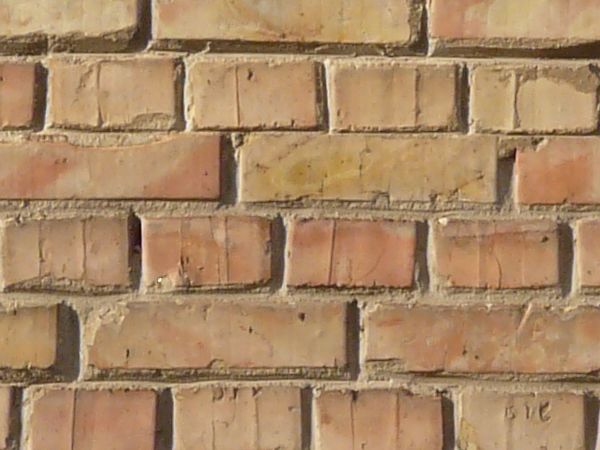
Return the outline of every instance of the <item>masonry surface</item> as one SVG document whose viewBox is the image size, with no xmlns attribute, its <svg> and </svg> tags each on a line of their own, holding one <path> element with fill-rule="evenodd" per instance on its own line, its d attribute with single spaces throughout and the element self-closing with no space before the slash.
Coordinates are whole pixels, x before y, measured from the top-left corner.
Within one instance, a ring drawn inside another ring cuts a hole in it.
<svg viewBox="0 0 600 450">
<path fill-rule="evenodd" d="M 0 450 L 597 450 L 600 399 L 600 2 L 589 0 L 0 0 Z"/>
</svg>

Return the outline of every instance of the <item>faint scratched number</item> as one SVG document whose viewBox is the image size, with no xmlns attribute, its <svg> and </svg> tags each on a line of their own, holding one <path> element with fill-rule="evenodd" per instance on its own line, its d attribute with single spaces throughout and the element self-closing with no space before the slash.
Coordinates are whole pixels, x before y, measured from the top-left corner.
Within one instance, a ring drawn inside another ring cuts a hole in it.
<svg viewBox="0 0 600 450">
<path fill-rule="evenodd" d="M 551 419 L 551 406 L 549 401 L 542 401 L 533 405 L 525 403 L 522 407 L 512 406 L 512 405 L 505 408 L 505 418 L 512 420 L 519 418 L 523 418 L 527 420 L 534 420 L 538 419 L 542 422 L 549 422 Z"/>
</svg>

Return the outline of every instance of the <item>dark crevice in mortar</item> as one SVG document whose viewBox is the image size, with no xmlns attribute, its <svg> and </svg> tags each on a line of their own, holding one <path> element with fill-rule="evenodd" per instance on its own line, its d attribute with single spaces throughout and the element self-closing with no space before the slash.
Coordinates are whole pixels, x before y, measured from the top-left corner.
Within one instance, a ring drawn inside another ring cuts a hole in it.
<svg viewBox="0 0 600 450">
<path fill-rule="evenodd" d="M 451 399 L 446 396 L 442 396 L 442 416 L 443 438 L 443 450 L 454 450 L 455 448 L 456 435 L 455 432 L 455 412 L 454 403 Z"/>
<path fill-rule="evenodd" d="M 572 285 L 574 250 L 573 231 L 568 223 L 558 223 L 558 257 L 559 279 L 561 292 L 564 297 L 566 297 L 571 293 Z"/>
<path fill-rule="evenodd" d="M 515 160 L 516 156 L 514 151 L 510 155 L 498 159 L 497 172 L 497 201 L 500 206 L 510 207 L 513 202 L 513 192 Z"/>
<path fill-rule="evenodd" d="M 57 349 L 56 347 L 57 357 L 54 369 L 62 380 L 73 380 L 77 379 L 80 369 L 79 351 L 80 345 L 80 325 L 77 313 L 68 305 L 62 304 L 58 306 L 58 312 Z"/>
<path fill-rule="evenodd" d="M 220 202 L 223 205 L 235 205 L 237 202 L 237 175 L 238 165 L 235 156 L 236 148 L 236 142 L 241 145 L 243 141 L 243 135 L 239 134 L 233 134 L 221 137 L 220 168 L 220 183 L 221 187 Z"/>
<path fill-rule="evenodd" d="M 138 52 L 146 49 L 151 41 L 152 39 L 152 0 L 138 0 L 138 27 L 127 47 L 127 51 L 132 52 Z"/>
<path fill-rule="evenodd" d="M 156 419 L 155 450 L 171 450 L 173 447 L 173 400 L 171 390 L 164 390 L 158 394 L 156 408 Z"/>
<path fill-rule="evenodd" d="M 46 68 L 40 64 L 36 64 L 35 71 L 34 100 L 34 106 L 32 127 L 35 131 L 39 131 L 44 128 L 47 104 L 49 103 L 47 96 L 48 96 L 48 72 Z"/>
<path fill-rule="evenodd" d="M 357 301 L 353 301 L 347 305 L 346 322 L 346 351 L 347 365 L 350 377 L 350 379 L 355 380 L 358 378 L 360 370 L 360 313 Z"/>
<path fill-rule="evenodd" d="M 417 288 L 422 292 L 427 292 L 430 287 L 430 278 L 428 258 L 428 252 L 429 230 L 428 223 L 424 221 L 416 223 L 416 252 L 415 273 Z"/>
<path fill-rule="evenodd" d="M 596 445 L 598 436 L 599 403 L 597 398 L 587 395 L 584 398 L 584 416 L 585 424 L 584 422 L 585 442 L 585 450 L 596 450 Z"/>
<path fill-rule="evenodd" d="M 285 225 L 280 215 L 278 216 L 271 222 L 271 237 L 270 241 L 271 253 L 271 289 L 275 291 L 279 290 L 284 284 L 285 253 L 286 251 L 286 232 Z"/>
<path fill-rule="evenodd" d="M 470 123 L 470 101 L 471 89 L 469 76 L 470 76 L 469 68 L 465 65 L 460 65 L 456 68 L 457 74 L 456 96 L 458 131 L 465 133 L 469 131 Z"/>
<path fill-rule="evenodd" d="M 308 450 L 311 448 L 312 440 L 312 409 L 313 393 L 311 387 L 301 389 L 301 446 L 302 450 Z"/>
<path fill-rule="evenodd" d="M 129 257 L 130 279 L 133 291 L 138 291 L 141 284 L 141 269 L 142 247 L 142 233 L 141 220 L 135 215 L 131 215 L 128 222 L 129 234 Z"/>
</svg>

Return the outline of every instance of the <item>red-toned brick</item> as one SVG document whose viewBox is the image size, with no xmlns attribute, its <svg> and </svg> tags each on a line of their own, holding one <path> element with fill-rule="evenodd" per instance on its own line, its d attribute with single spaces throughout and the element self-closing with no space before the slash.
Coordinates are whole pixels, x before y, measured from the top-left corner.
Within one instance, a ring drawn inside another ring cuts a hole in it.
<svg viewBox="0 0 600 450">
<path fill-rule="evenodd" d="M 54 365 L 57 359 L 58 323 L 58 306 L 46 307 L 21 308 L 13 311 L 0 311 L 0 368 L 19 369 L 31 368 L 38 369 L 47 369 Z"/>
<path fill-rule="evenodd" d="M 475 221 L 452 220 L 441 219 L 434 225 L 434 237 L 435 269 L 441 281 L 445 286 L 500 289 L 505 288 L 530 288 L 556 286 L 559 280 L 558 233 L 556 223 L 543 221 Z"/>
<path fill-rule="evenodd" d="M 588 373 L 600 369 L 600 350 L 597 345 L 600 334 L 600 310 L 589 307 L 583 307 L 573 310 L 549 310 L 535 307 L 525 308 L 510 307 L 498 308 L 464 307 L 462 309 L 442 306 L 430 307 L 378 306 L 370 310 L 365 318 L 366 336 L 365 359 L 370 367 L 380 368 L 379 361 L 387 368 L 391 362 L 394 370 L 405 372 L 493 373 L 561 374 L 576 373 Z"/>
<path fill-rule="evenodd" d="M 10 435 L 11 431 L 12 403 L 12 390 L 8 387 L 0 387 L 0 449 L 8 449 Z"/>
<path fill-rule="evenodd" d="M 438 450 L 442 447 L 443 439 L 441 402 L 439 398 L 413 396 L 391 390 L 369 390 L 356 392 L 344 391 L 325 391 L 316 398 L 315 442 L 317 450 L 342 449 L 353 449 L 374 450 L 383 449 L 396 450 L 407 449 Z"/>
<path fill-rule="evenodd" d="M 19 222 L 13 219 L 5 220 L 0 223 L 0 250 L 2 258 L 0 268 L 0 279 L 4 288 L 50 287 L 54 285 L 64 287 L 119 286 L 124 287 L 130 285 L 128 222 L 127 218 L 113 218 L 96 217 L 84 219 L 61 219 Z"/>
<path fill-rule="evenodd" d="M 35 64 L 29 63 L 24 63 L 0 62 L 0 129 L 11 129 L 31 127 L 34 119 L 35 101 L 36 68 Z"/>
<path fill-rule="evenodd" d="M 100 391 L 78 390 L 46 390 L 31 392 L 31 417 L 28 426 L 26 448 L 30 450 L 44 449 L 69 450 L 101 450 L 105 449 L 124 450 L 153 450 L 156 430 L 156 394 L 151 391 L 114 391 L 104 390 Z"/>
<path fill-rule="evenodd" d="M 346 309 L 344 304 L 329 304 L 303 303 L 295 305 L 282 304 L 203 302 L 189 302 L 185 305 L 167 304 L 132 304 L 123 310 L 115 310 L 114 314 L 101 314 L 96 318 L 90 318 L 90 325 L 96 330 L 89 338 L 89 364 L 98 369 L 225 369 L 298 368 L 302 367 L 340 369 L 346 365 Z"/>
<path fill-rule="evenodd" d="M 167 290 L 180 287 L 263 284 L 269 280 L 271 273 L 270 221 L 259 217 L 216 216 L 210 217 L 175 218 L 142 218 L 142 269 L 144 286 L 154 286 Z"/>
<path fill-rule="evenodd" d="M 117 147 L 80 145 L 67 142 L 65 137 L 49 136 L 45 139 L 0 143 L 0 159 L 4 162 L 0 168 L 0 198 L 7 199 L 217 199 L 220 192 L 220 137 L 215 135 L 182 134 L 160 137 L 142 144 L 134 144 Z M 102 144 L 102 137 L 94 138 L 98 143 Z"/>
<path fill-rule="evenodd" d="M 261 449 L 300 450 L 302 446 L 301 398 L 299 389 L 286 387 L 242 388 L 215 387 L 198 389 L 182 389 L 174 393 L 174 449 L 178 450 L 215 448 L 221 450 L 233 450 L 254 448 Z"/>
<path fill-rule="evenodd" d="M 322 111 L 319 83 L 319 65 L 313 61 L 303 60 L 251 58 L 253 59 L 203 57 L 192 61 L 189 69 L 187 90 L 190 100 L 188 115 L 195 129 L 314 129 L 320 124 Z"/>
<path fill-rule="evenodd" d="M 577 277 L 580 287 L 596 287 L 600 286 L 600 222 L 596 220 L 585 220 L 578 223 L 576 229 L 576 257 Z"/>
<path fill-rule="evenodd" d="M 393 287 L 410 287 L 413 283 L 416 236 L 415 225 L 411 223 L 386 221 L 365 221 L 335 220 L 297 220 L 292 223 L 289 231 L 287 257 L 287 284 L 293 286 L 333 286 L 366 287 L 378 286 Z"/>
</svg>

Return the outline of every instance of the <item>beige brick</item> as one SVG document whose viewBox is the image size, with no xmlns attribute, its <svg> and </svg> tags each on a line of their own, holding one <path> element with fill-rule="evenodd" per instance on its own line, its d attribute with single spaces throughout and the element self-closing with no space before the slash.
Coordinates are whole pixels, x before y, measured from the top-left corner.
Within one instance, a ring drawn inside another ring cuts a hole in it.
<svg viewBox="0 0 600 450">
<path fill-rule="evenodd" d="M 580 287 L 596 287 L 600 286 L 600 223 L 596 220 L 585 220 L 577 223 L 575 245 L 576 243 L 576 262 L 578 283 Z"/>
<path fill-rule="evenodd" d="M 35 105 L 36 71 L 36 65 L 31 63 L 24 63 L 0 62 L 0 130 L 5 129 L 27 128 L 33 126 Z"/>
<path fill-rule="evenodd" d="M 248 202 L 281 201 L 298 199 L 368 201 L 384 195 L 394 201 L 460 201 L 480 203 L 490 203 L 496 200 L 496 175 L 497 153 L 495 138 L 485 136 L 453 137 L 418 137 L 362 135 L 280 134 L 263 134 L 248 137 L 241 149 L 241 200 Z"/>
<path fill-rule="evenodd" d="M 514 131 L 516 124 L 515 98 L 517 74 L 513 71 L 509 71 L 497 66 L 478 66 L 472 71 L 470 104 L 472 119 L 477 131 L 500 131 L 507 132 Z"/>
</svg>

